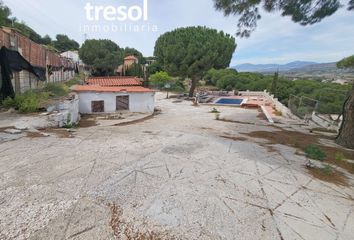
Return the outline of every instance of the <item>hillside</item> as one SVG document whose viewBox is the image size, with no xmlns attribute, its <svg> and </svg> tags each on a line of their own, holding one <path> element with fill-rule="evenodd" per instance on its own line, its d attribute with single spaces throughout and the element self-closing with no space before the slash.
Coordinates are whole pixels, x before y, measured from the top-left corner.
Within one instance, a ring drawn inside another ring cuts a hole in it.
<svg viewBox="0 0 354 240">
<path fill-rule="evenodd" d="M 291 78 L 303 78 L 320 80 L 325 81 L 332 81 L 341 79 L 343 80 L 352 81 L 354 77 L 354 70 L 350 69 L 338 69 L 335 62 L 329 63 L 318 63 L 301 61 L 297 61 L 286 64 L 243 64 L 237 65 L 233 68 L 240 72 L 249 72 L 262 73 L 267 75 L 279 71 L 281 75 Z"/>
<path fill-rule="evenodd" d="M 237 65 L 233 68 L 240 72 L 270 72 L 281 71 L 279 72 L 289 71 L 295 69 L 300 69 L 304 67 L 309 66 L 315 65 L 318 64 L 314 62 L 300 61 L 296 61 L 285 64 L 251 64 L 249 63 Z"/>
</svg>

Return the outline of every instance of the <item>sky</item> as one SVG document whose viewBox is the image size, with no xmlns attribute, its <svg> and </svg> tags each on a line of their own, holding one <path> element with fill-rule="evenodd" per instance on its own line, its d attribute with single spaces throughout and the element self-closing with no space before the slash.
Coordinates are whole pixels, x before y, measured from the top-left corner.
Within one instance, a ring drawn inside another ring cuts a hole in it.
<svg viewBox="0 0 354 240">
<path fill-rule="evenodd" d="M 89 3 L 93 6 L 112 7 L 117 8 L 123 6 L 131 7 L 136 4 L 143 9 L 143 0 L 26 0 L 2 0 L 12 10 L 13 16 L 25 22 L 37 32 L 42 35 L 47 34 L 53 38 L 59 33 L 63 33 L 81 43 L 86 39 L 110 39 L 115 42 L 121 47 L 127 46 L 136 48 L 146 56 L 152 56 L 155 42 L 160 35 L 179 27 L 194 26 L 199 25 L 217 29 L 235 36 L 237 21 L 237 16 L 226 17 L 214 9 L 212 0 L 147 0 L 147 20 L 133 21 L 129 20 L 121 21 L 116 20 L 112 21 L 104 19 L 103 12 L 99 12 L 99 20 L 88 21 L 85 6 Z M 279 13 L 262 13 L 262 17 L 255 32 L 248 38 L 236 38 L 237 48 L 233 56 L 230 66 L 245 63 L 261 64 L 270 63 L 282 64 L 298 60 L 320 62 L 332 62 L 337 61 L 344 57 L 354 54 L 354 11 L 349 12 L 343 8 L 330 17 L 317 24 L 304 27 L 292 22 L 289 17 L 281 17 Z M 140 30 L 138 32 L 128 29 L 136 27 Z M 126 26 L 128 30 L 124 30 Z"/>
</svg>

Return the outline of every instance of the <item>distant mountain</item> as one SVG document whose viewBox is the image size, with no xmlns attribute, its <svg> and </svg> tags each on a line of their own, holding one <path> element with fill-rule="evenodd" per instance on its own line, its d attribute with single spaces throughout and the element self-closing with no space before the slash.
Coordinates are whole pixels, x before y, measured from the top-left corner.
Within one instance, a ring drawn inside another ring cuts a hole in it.
<svg viewBox="0 0 354 240">
<path fill-rule="evenodd" d="M 288 72 L 292 72 L 296 73 L 301 72 L 322 72 L 324 71 L 329 72 L 344 71 L 339 69 L 338 69 L 335 62 L 331 63 L 324 63 L 307 65 L 299 68 L 296 68 L 288 70 Z"/>
<path fill-rule="evenodd" d="M 240 72 L 265 72 L 263 73 L 270 72 L 275 72 L 277 71 L 282 72 L 289 71 L 295 69 L 300 69 L 309 66 L 317 65 L 319 63 L 314 62 L 302 61 L 296 61 L 285 64 L 249 64 L 249 63 L 237 65 L 233 68 Z"/>
</svg>

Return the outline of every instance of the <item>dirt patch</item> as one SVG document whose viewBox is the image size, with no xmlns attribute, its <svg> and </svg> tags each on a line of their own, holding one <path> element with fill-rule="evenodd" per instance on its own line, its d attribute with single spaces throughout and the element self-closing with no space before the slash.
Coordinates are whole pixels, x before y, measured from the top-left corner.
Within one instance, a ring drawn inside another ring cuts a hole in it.
<svg viewBox="0 0 354 240">
<path fill-rule="evenodd" d="M 46 137 L 40 132 L 26 132 L 26 136 L 30 138 L 39 138 Z"/>
<path fill-rule="evenodd" d="M 16 127 L 12 126 L 7 126 L 9 127 L 2 127 L 0 128 L 0 132 L 5 132 L 5 130 L 9 129 L 13 129 Z"/>
<path fill-rule="evenodd" d="M 292 147 L 299 149 L 303 151 L 310 145 L 316 145 L 320 147 L 326 154 L 325 162 L 333 164 L 347 170 L 352 173 L 354 173 L 354 164 L 345 160 L 341 161 L 337 161 L 335 155 L 338 153 L 342 153 L 346 159 L 354 159 L 354 151 L 347 150 L 340 147 L 333 147 L 324 145 L 319 141 L 322 139 L 329 139 L 329 136 L 324 136 L 317 134 L 310 134 L 299 132 L 284 130 L 285 129 L 271 132 L 265 131 L 258 131 L 247 133 L 240 133 L 249 137 L 264 139 L 268 140 L 268 145 L 280 144 Z"/>
<path fill-rule="evenodd" d="M 148 231 L 142 232 L 138 229 L 134 228 L 133 224 L 128 223 L 122 218 L 123 212 L 123 210 L 118 206 L 114 204 L 110 204 L 109 206 L 111 210 L 111 218 L 109 224 L 112 229 L 114 236 L 118 238 L 118 239 L 137 240 L 151 240 L 174 239 L 178 239 L 176 238 L 171 236 L 170 237 L 168 233 L 157 233 L 152 231 Z"/>
<path fill-rule="evenodd" d="M 229 136 L 221 135 L 223 136 L 219 136 L 223 138 L 232 140 L 237 141 L 247 141 L 248 139 L 244 137 L 237 137 Z"/>
<path fill-rule="evenodd" d="M 135 124 L 144 122 L 145 121 L 152 119 L 154 116 L 155 115 L 150 115 L 152 116 L 149 116 L 139 119 L 127 122 L 120 123 L 113 125 L 116 126 L 126 126 Z"/>
<path fill-rule="evenodd" d="M 325 173 L 322 169 L 318 168 L 310 168 L 306 167 L 308 173 L 313 176 L 313 177 L 321 180 L 324 181 L 340 185 L 344 186 L 348 186 L 347 180 L 345 176 L 340 172 L 336 170 L 333 169 L 331 173 Z"/>
<path fill-rule="evenodd" d="M 234 120 L 221 119 L 217 119 L 217 121 L 227 122 L 232 123 L 244 124 L 249 125 L 255 125 L 255 123 L 249 122 L 245 122 Z"/>
<path fill-rule="evenodd" d="M 249 139 L 244 137 L 236 136 L 232 136 L 229 134 L 225 132 L 223 133 L 224 135 L 219 136 L 226 139 L 229 139 L 235 141 L 252 141 Z M 259 145 L 267 149 L 267 152 L 271 153 L 272 152 L 279 152 L 275 147 L 269 144 L 259 143 Z"/>
<path fill-rule="evenodd" d="M 89 117 L 85 117 L 85 116 L 81 118 L 77 126 L 80 128 L 87 128 L 91 127 L 96 126 L 98 125 L 97 121 Z"/>
<path fill-rule="evenodd" d="M 127 122 L 120 123 L 113 125 L 116 126 L 126 126 L 135 124 L 144 122 L 153 118 L 157 115 L 161 114 L 161 111 L 155 111 L 152 115 L 144 117 L 144 118 L 139 119 Z"/>
<path fill-rule="evenodd" d="M 41 129 L 41 130 L 43 133 L 54 134 L 58 137 L 61 138 L 74 138 L 74 137 L 70 131 L 69 133 L 66 129 L 60 128 L 49 128 L 47 129 Z"/>
</svg>

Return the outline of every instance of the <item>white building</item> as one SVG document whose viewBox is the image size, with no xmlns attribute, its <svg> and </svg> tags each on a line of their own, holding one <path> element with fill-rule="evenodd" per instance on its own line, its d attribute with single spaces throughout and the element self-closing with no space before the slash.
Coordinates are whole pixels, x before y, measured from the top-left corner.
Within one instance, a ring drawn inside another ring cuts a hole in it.
<svg viewBox="0 0 354 240">
<path fill-rule="evenodd" d="M 79 64 L 82 65 L 82 61 L 80 60 L 78 51 L 67 51 L 60 54 L 63 57 L 73 60 L 74 62 Z"/>
<path fill-rule="evenodd" d="M 154 113 L 154 99 L 155 93 L 153 90 L 139 86 L 115 87 L 105 87 L 97 85 L 78 85 L 74 87 L 73 91 L 77 93 L 79 97 L 79 109 L 80 113 L 84 114 L 101 113 L 113 113 L 123 111 L 127 111 L 139 113 Z"/>
</svg>

